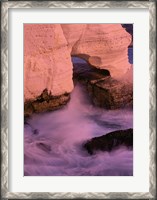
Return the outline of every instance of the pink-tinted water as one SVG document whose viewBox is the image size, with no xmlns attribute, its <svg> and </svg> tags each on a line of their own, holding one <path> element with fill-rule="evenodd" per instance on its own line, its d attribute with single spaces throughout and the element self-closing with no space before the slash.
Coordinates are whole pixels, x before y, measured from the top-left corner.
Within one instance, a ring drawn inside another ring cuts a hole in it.
<svg viewBox="0 0 157 200">
<path fill-rule="evenodd" d="M 109 132 L 116 130 L 131 128 L 133 127 L 132 110 L 118 110 L 108 111 L 104 109 L 93 106 L 84 88 L 77 84 L 71 95 L 71 99 L 65 107 L 58 110 L 42 114 L 34 114 L 28 121 L 24 128 L 24 175 L 31 176 L 133 176 L 133 151 L 127 149 L 123 147 L 111 152 L 99 152 L 96 154 L 91 156 L 84 150 L 83 150 L 81 145 L 87 140 L 93 137 L 103 135 Z"/>
</svg>

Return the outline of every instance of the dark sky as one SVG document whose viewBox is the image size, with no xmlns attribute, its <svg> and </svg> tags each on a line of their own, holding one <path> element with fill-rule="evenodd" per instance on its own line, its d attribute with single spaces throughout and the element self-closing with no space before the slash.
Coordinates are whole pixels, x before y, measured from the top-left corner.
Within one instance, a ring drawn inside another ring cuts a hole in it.
<svg viewBox="0 0 157 200">
<path fill-rule="evenodd" d="M 122 25 L 126 30 L 128 32 L 133 36 L 133 24 L 122 24 Z"/>
</svg>

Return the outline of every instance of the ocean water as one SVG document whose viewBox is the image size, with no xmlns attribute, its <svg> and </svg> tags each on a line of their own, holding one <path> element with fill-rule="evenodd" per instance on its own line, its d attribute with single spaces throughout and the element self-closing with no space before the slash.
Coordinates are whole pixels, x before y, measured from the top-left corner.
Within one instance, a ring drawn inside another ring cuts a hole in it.
<svg viewBox="0 0 157 200">
<path fill-rule="evenodd" d="M 82 144 L 93 137 L 100 136 L 112 131 L 124 129 L 133 128 L 133 110 L 115 110 L 109 111 L 102 108 L 95 107 L 92 103 L 84 87 L 77 83 L 71 95 L 71 98 L 67 105 L 60 109 L 55 111 L 32 115 L 24 126 L 24 175 L 27 176 L 133 176 L 133 151 L 123 147 L 110 152 L 98 152 L 94 155 L 90 155 L 82 148 Z M 128 48 L 129 62 L 133 63 L 133 52 L 132 48 Z M 73 62 L 80 63 L 86 62 L 78 58 L 73 58 Z"/>
<path fill-rule="evenodd" d="M 93 106 L 85 90 L 81 85 L 77 84 L 71 95 L 71 99 L 67 105 L 63 108 L 55 111 L 41 114 L 34 114 L 27 122 L 24 127 L 24 175 L 27 176 L 129 176 L 133 175 L 133 151 L 126 149 L 128 148 L 123 147 L 111 152 L 98 152 L 94 155 L 90 155 L 82 148 L 82 144 L 89 139 L 93 137 L 102 135 L 115 130 L 131 128 L 133 127 L 132 110 L 119 110 L 109 111 Z"/>
</svg>

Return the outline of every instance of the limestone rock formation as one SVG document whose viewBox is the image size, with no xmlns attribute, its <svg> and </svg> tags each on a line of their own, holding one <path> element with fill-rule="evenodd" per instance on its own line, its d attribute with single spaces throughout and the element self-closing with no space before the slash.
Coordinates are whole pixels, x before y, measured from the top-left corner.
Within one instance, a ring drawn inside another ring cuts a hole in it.
<svg viewBox="0 0 157 200">
<path fill-rule="evenodd" d="M 61 24 L 62 29 L 65 37 L 68 43 L 68 49 L 70 50 L 70 54 L 72 55 L 74 54 L 73 52 L 75 48 L 76 43 L 79 41 L 87 26 L 86 24 Z"/>
<path fill-rule="evenodd" d="M 131 37 L 120 24 L 61 24 L 25 24 L 24 27 L 24 91 L 25 111 L 28 115 L 34 112 L 40 112 L 55 109 L 64 104 L 69 100 L 68 94 L 73 90 L 73 66 L 71 60 L 71 56 L 77 56 L 85 59 L 92 66 L 103 71 L 108 70 L 108 71 L 112 78 L 124 80 L 125 75 L 127 74 L 131 66 L 128 61 L 128 57 L 127 48 L 131 41 Z M 50 100 L 39 101 L 39 98 L 46 89 Z M 57 107 L 53 100 L 56 96 L 58 99 Z"/>
<path fill-rule="evenodd" d="M 108 133 L 105 135 L 98 137 L 93 138 L 85 143 L 84 145 L 83 143 L 83 148 L 85 148 L 88 152 L 88 153 L 92 155 L 93 154 L 98 151 L 110 151 L 121 146 L 125 146 L 129 148 L 132 148 L 133 146 L 133 129 L 129 129 L 125 130 L 119 130 L 112 132 Z"/>
<path fill-rule="evenodd" d="M 119 24 L 88 24 L 84 25 L 84 24 L 75 25 L 62 25 L 63 32 L 68 42 L 68 45 L 71 50 L 71 55 L 80 57 L 84 59 L 92 65 L 97 68 L 109 70 L 112 77 L 118 79 L 124 76 L 125 73 L 129 70 L 131 66 L 128 61 L 128 54 L 127 49 L 130 44 L 132 39 L 130 34 Z"/>
<path fill-rule="evenodd" d="M 50 24 L 26 24 L 24 27 L 24 93 L 25 101 L 30 100 L 36 99 L 36 97 L 40 95 L 46 88 L 50 94 L 56 96 L 71 92 L 73 88 L 72 75 L 72 67 L 71 58 L 67 46 L 67 42 L 64 36 L 61 26 L 57 24 L 54 25 Z"/>
</svg>

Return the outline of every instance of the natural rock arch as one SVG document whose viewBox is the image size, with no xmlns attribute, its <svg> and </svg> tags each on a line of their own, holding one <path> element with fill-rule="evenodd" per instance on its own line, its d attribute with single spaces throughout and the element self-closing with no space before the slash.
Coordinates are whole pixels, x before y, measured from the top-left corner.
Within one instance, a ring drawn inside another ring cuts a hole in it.
<svg viewBox="0 0 157 200">
<path fill-rule="evenodd" d="M 85 59 L 88 63 L 97 68 L 108 70 L 113 78 L 118 79 L 123 78 L 131 66 L 128 61 L 128 47 L 131 42 L 131 35 L 125 31 L 125 29 L 119 24 L 61 24 L 25 24 L 24 27 L 24 98 L 25 102 L 36 101 L 41 94 L 46 90 L 49 95 L 54 96 L 58 96 L 69 93 L 73 90 L 72 71 L 72 67 L 71 56 L 76 56 Z"/>
<path fill-rule="evenodd" d="M 87 81 L 86 77 L 90 78 L 90 77 L 92 78 L 95 74 L 95 76 L 99 75 L 100 80 L 103 77 L 110 76 L 110 72 L 109 71 L 105 69 L 101 69 L 97 68 L 89 63 L 87 57 L 86 59 L 86 54 L 85 56 L 83 55 L 76 55 L 78 56 L 74 56 L 70 57 L 73 59 L 71 59 L 73 64 L 73 76 L 74 76 L 73 78 L 77 80 L 78 78 L 78 81 L 80 76 L 81 78 L 83 72 L 84 74 L 83 76 Z"/>
<path fill-rule="evenodd" d="M 120 24 L 79 24 L 79 26 L 74 24 L 65 25 L 61 25 L 63 32 L 68 43 L 68 48 L 70 51 L 71 55 L 74 55 L 84 59 L 90 64 L 95 67 L 100 69 L 104 69 L 108 70 L 113 78 L 119 79 L 130 69 L 130 65 L 128 61 L 128 47 L 131 42 L 131 35 L 127 32 L 125 30 Z"/>
</svg>

